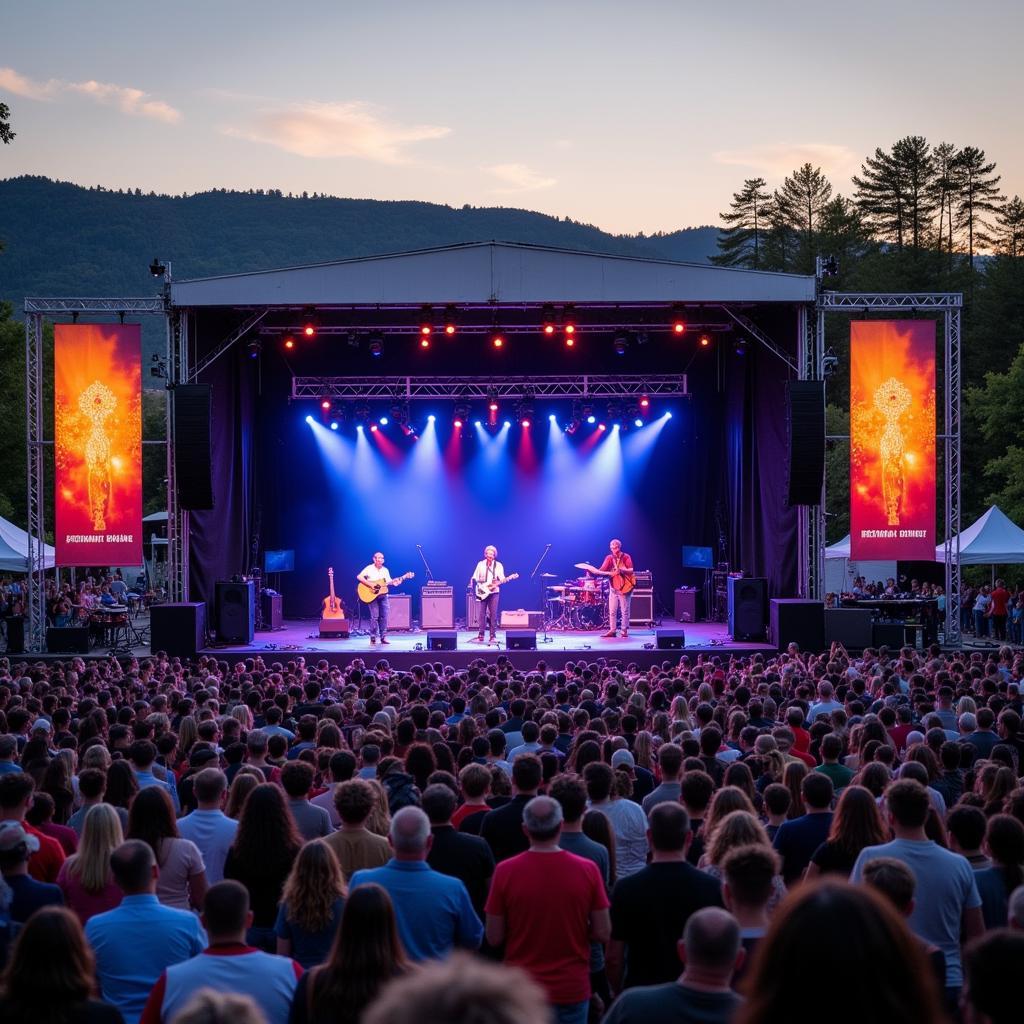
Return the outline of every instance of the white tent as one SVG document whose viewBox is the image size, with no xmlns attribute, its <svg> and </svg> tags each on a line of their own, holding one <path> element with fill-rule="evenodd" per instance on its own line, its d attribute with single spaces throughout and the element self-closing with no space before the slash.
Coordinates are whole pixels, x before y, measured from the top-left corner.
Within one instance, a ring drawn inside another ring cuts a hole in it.
<svg viewBox="0 0 1024 1024">
<path fill-rule="evenodd" d="M 960 565 L 991 565 L 1024 563 L 1024 531 L 1016 525 L 996 506 L 991 506 L 976 522 L 959 533 Z M 944 544 L 936 547 L 936 560 L 945 561 Z"/>
<path fill-rule="evenodd" d="M 850 536 L 849 535 L 825 549 L 825 592 L 838 593 L 847 592 L 852 589 L 853 580 L 861 575 L 870 581 L 883 581 L 888 578 L 896 576 L 897 568 L 895 561 L 870 561 L 850 562 Z"/>
<path fill-rule="evenodd" d="M 0 518 L 0 572 L 11 573 L 26 573 L 28 568 L 28 557 L 29 539 L 28 534 L 3 518 Z M 52 568 L 55 563 L 55 554 L 53 546 L 45 545 L 44 554 L 44 568 Z"/>
</svg>

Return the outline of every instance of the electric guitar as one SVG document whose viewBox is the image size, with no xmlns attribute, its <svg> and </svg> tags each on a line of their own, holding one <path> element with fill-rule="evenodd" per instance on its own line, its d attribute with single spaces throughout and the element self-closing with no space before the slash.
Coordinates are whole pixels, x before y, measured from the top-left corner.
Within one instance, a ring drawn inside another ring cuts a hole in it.
<svg viewBox="0 0 1024 1024">
<path fill-rule="evenodd" d="M 587 562 L 575 563 L 575 567 L 600 576 L 611 577 L 611 587 L 621 594 L 629 594 L 634 588 L 636 584 L 635 570 L 623 568 L 612 571 L 602 570 Z"/>
<path fill-rule="evenodd" d="M 342 602 L 336 597 L 334 587 L 334 577 L 333 568 L 328 568 L 329 584 L 329 595 L 323 599 L 321 617 L 323 619 L 344 620 L 346 617 Z"/>
<path fill-rule="evenodd" d="M 365 603 L 371 603 L 377 598 L 388 593 L 389 586 L 395 586 L 414 576 L 414 572 L 408 572 L 401 576 L 391 579 L 390 584 L 383 581 L 368 582 L 360 581 L 357 586 L 358 597 Z"/>
<path fill-rule="evenodd" d="M 494 579 L 488 582 L 475 582 L 475 589 L 476 597 L 481 601 L 485 600 L 493 594 L 497 592 L 500 586 L 504 583 L 519 578 L 519 573 L 513 573 L 500 579 Z"/>
</svg>

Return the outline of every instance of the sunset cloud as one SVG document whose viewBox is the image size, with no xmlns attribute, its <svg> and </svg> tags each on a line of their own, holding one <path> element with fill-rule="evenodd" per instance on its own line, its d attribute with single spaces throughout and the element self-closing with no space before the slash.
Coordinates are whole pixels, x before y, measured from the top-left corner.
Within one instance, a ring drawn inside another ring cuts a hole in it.
<svg viewBox="0 0 1024 1024">
<path fill-rule="evenodd" d="M 90 80 L 82 82 L 70 82 L 58 79 L 38 81 L 29 78 L 8 67 L 2 67 L 0 71 L 0 88 L 16 95 L 42 102 L 52 102 L 64 95 L 72 94 L 82 96 L 103 105 L 113 106 L 128 115 L 145 117 L 169 123 L 176 123 L 181 120 L 182 114 L 170 105 L 141 90 L 132 87 Z"/>
<path fill-rule="evenodd" d="M 557 183 L 557 179 L 543 176 L 523 163 L 507 163 L 482 168 L 497 179 L 500 184 L 491 190 L 494 194 L 508 194 L 537 191 L 552 187 Z"/>
<path fill-rule="evenodd" d="M 807 163 L 820 168 L 829 176 L 848 176 L 856 171 L 861 160 L 855 152 L 846 146 L 818 143 L 788 144 L 774 144 L 756 145 L 741 149 L 718 151 L 712 154 L 714 162 L 725 165 L 745 167 L 771 178 L 780 178 L 790 174 L 794 169 Z"/>
<path fill-rule="evenodd" d="M 259 112 L 248 127 L 229 127 L 223 130 L 227 135 L 273 146 L 300 156 L 325 159 L 351 157 L 392 165 L 412 163 L 414 159 L 407 149 L 416 143 L 439 139 L 450 134 L 451 128 L 434 125 L 406 125 L 384 119 L 371 105 L 356 101 L 342 102 L 307 102 Z"/>
</svg>

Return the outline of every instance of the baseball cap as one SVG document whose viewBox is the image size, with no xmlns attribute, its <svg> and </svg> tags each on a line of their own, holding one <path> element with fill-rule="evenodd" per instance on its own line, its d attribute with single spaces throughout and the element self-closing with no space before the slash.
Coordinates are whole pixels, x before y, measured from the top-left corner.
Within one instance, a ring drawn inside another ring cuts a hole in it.
<svg viewBox="0 0 1024 1024">
<path fill-rule="evenodd" d="M 41 731 L 50 732 L 52 729 L 52 725 L 50 721 L 44 718 L 39 718 L 33 723 L 30 732 Z"/>
<path fill-rule="evenodd" d="M 39 838 L 27 832 L 20 822 L 9 820 L 0 822 L 0 851 L 7 852 L 14 850 L 23 843 L 30 853 L 35 853 L 40 847 Z"/>
<path fill-rule="evenodd" d="M 633 755 L 628 750 L 620 749 L 614 752 L 611 759 L 611 765 L 613 769 L 621 766 L 631 767 L 635 767 L 635 761 Z"/>
</svg>

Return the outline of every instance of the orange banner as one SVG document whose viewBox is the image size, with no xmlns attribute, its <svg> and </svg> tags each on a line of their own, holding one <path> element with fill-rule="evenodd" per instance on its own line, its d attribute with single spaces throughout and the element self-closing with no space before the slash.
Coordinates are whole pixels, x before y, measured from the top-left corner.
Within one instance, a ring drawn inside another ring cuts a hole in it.
<svg viewBox="0 0 1024 1024">
<path fill-rule="evenodd" d="M 855 321 L 851 325 L 850 390 L 850 560 L 934 560 L 936 500 L 935 321 Z"/>
<path fill-rule="evenodd" d="M 60 566 L 133 566 L 142 564 L 141 365 L 140 325 L 83 324 L 59 324 L 54 327 L 56 563 Z"/>
</svg>

